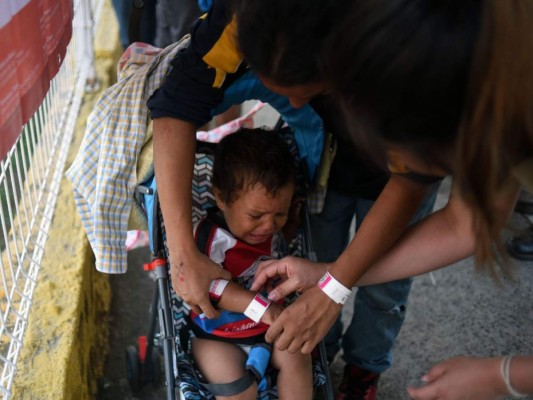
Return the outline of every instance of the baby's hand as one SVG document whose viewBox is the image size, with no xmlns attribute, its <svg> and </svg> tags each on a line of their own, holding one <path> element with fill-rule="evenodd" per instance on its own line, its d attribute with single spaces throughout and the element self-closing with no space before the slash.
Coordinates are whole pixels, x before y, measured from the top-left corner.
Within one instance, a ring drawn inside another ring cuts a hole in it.
<svg viewBox="0 0 533 400">
<path fill-rule="evenodd" d="M 282 312 L 283 310 L 283 306 L 277 303 L 271 303 L 267 310 L 265 312 L 261 319 L 261 322 L 266 323 L 264 324 L 270 325 L 277 319 Z"/>
</svg>

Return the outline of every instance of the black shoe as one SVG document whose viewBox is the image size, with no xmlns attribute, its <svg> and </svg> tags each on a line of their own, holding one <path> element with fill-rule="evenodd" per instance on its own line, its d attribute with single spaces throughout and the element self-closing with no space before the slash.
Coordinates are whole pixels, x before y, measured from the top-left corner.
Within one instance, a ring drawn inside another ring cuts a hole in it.
<svg viewBox="0 0 533 400">
<path fill-rule="evenodd" d="M 516 205 L 514 211 L 521 214 L 529 215 L 533 215 L 533 194 L 530 193 L 522 189 L 521 191 Z"/>
<path fill-rule="evenodd" d="M 529 215 L 533 215 L 533 202 L 528 202 L 519 200 L 516 205 L 514 211 L 521 214 Z"/>
<path fill-rule="evenodd" d="M 511 256 L 517 259 L 525 261 L 533 261 L 533 225 L 527 229 L 523 232 L 513 238 L 509 239 L 506 245 L 507 250 Z"/>
<path fill-rule="evenodd" d="M 380 374 L 373 373 L 359 368 L 354 365 L 347 364 L 344 369 L 344 375 L 337 394 L 334 400 L 376 400 L 377 386 L 380 376 Z"/>
</svg>

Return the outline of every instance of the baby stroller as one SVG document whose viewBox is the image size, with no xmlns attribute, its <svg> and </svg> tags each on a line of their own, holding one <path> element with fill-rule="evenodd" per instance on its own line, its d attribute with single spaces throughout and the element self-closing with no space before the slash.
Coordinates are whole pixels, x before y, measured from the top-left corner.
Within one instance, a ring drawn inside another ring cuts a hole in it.
<svg viewBox="0 0 533 400">
<path fill-rule="evenodd" d="M 133 391 L 137 391 L 146 383 L 158 384 L 161 375 L 160 356 L 163 354 L 167 399 L 215 399 L 204 385 L 205 381 L 195 366 L 189 353 L 191 333 L 185 317 L 190 310 L 173 291 L 170 284 L 165 244 L 165 232 L 158 201 L 156 178 L 152 177 L 136 189 L 136 202 L 142 209 L 147 218 L 152 262 L 145 265 L 145 270 L 153 272 L 156 285 L 150 313 L 148 336 L 139 338 L 137 346 L 129 346 L 126 350 L 126 363 L 128 380 Z M 215 204 L 209 179 L 213 164 L 215 144 L 197 140 L 196 158 L 193 180 L 193 223 L 206 215 L 207 209 Z M 317 348 L 313 361 L 314 387 L 323 391 L 324 398 L 333 400 L 333 391 L 324 347 L 322 342 Z M 289 246 L 289 254 L 315 260 L 311 244 L 306 205 L 302 209 L 302 223 L 297 236 Z M 298 152 L 291 129 L 287 127 L 280 129 L 284 122 L 280 119 L 275 127 L 289 145 L 295 162 L 300 169 L 299 185 L 304 191 L 306 186 L 305 169 L 298 156 Z M 278 399 L 275 383 L 275 371 L 267 369 L 265 381 L 270 383 L 261 389 L 257 399 L 264 400 Z"/>
</svg>

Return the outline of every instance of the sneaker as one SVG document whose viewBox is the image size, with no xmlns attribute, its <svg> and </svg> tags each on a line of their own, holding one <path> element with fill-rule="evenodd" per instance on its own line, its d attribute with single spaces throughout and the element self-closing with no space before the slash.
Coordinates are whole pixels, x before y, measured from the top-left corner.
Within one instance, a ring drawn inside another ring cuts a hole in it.
<svg viewBox="0 0 533 400">
<path fill-rule="evenodd" d="M 529 215 L 533 215 L 533 194 L 530 193 L 522 189 L 519 196 L 517 203 L 516 203 L 514 211 L 521 214 Z"/>
<path fill-rule="evenodd" d="M 348 363 L 344 368 L 344 375 L 337 394 L 334 400 L 376 400 L 377 386 L 380 376 L 380 374 L 373 373 L 359 368 Z"/>
<path fill-rule="evenodd" d="M 526 229 L 518 234 L 507 241 L 506 246 L 508 253 L 513 257 L 520 260 L 527 261 L 533 261 L 533 224 Z"/>
</svg>

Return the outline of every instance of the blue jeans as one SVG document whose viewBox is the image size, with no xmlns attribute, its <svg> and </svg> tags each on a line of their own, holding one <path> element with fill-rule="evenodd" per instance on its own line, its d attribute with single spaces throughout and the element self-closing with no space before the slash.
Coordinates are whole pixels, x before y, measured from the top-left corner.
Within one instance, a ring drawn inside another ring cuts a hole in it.
<svg viewBox="0 0 533 400">
<path fill-rule="evenodd" d="M 156 0 L 144 0 L 140 25 L 140 41 L 149 44 L 154 44 L 156 29 Z M 120 42 L 125 50 L 130 44 L 129 31 L 130 17 L 133 6 L 133 0 L 112 0 L 112 4 L 115 11 L 119 27 Z"/>
<path fill-rule="evenodd" d="M 346 332 L 342 336 L 343 326 L 340 316 L 324 339 L 328 355 L 332 357 L 339 351 L 342 343 L 344 362 L 375 373 L 383 373 L 392 363 L 392 348 L 405 318 L 407 301 L 412 282 L 410 278 L 387 283 L 358 288 L 354 304 L 354 312 Z M 322 213 L 310 216 L 313 245 L 319 261 L 333 263 L 349 243 L 349 229 L 354 214 L 356 218 L 356 230 L 358 229 L 374 202 L 360 197 L 347 197 L 332 191 L 328 191 Z M 440 183 L 432 185 L 411 223 L 416 222 L 432 212 Z"/>
<path fill-rule="evenodd" d="M 199 9 L 197 0 L 157 0 L 156 8 L 157 26 L 155 40 L 156 45 L 162 48 L 166 47 L 172 43 L 179 41 L 184 35 L 188 33 L 195 22 L 202 14 L 202 11 Z"/>
</svg>

